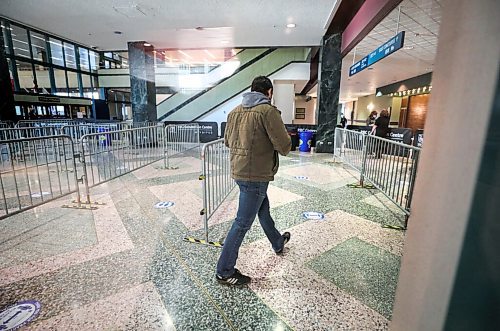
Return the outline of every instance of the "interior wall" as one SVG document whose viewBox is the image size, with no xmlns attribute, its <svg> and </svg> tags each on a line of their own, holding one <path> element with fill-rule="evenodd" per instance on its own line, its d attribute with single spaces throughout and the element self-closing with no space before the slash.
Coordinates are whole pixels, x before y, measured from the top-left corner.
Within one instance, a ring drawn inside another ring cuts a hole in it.
<svg viewBox="0 0 500 331">
<path fill-rule="evenodd" d="M 344 115 L 347 120 L 348 118 L 349 124 L 350 124 L 352 117 L 350 116 L 354 114 L 352 113 L 355 107 L 355 103 L 356 102 L 352 101 L 344 104 Z"/>
<path fill-rule="evenodd" d="M 297 96 L 295 99 L 295 109 L 300 108 L 305 108 L 305 119 L 297 119 L 296 120 L 295 115 L 292 123 L 295 124 L 308 124 L 312 125 L 316 124 L 316 114 L 317 98 L 312 98 L 308 101 L 306 101 L 306 97 L 304 96 Z"/>
<path fill-rule="evenodd" d="M 409 99 L 408 114 L 407 116 L 406 127 L 413 129 L 414 131 L 418 129 L 424 129 L 428 109 L 429 99 L 430 94 L 426 94 L 422 95 L 411 96 Z"/>
<path fill-rule="evenodd" d="M 282 119 L 285 124 L 292 124 L 293 122 L 295 110 L 295 89 L 294 84 L 274 84 L 273 104 L 278 108 L 281 112 Z"/>
<path fill-rule="evenodd" d="M 356 103 L 355 114 L 355 123 L 360 124 L 364 123 L 368 117 L 371 111 L 367 108 L 370 103 L 373 103 L 374 107 L 373 111 L 374 110 L 380 113 L 381 110 L 392 106 L 392 97 L 384 96 L 377 97 L 374 95 L 368 95 L 370 96 L 362 97 L 358 98 Z"/>
<path fill-rule="evenodd" d="M 399 122 L 400 117 L 401 109 L 402 98 L 398 97 L 393 97 L 392 100 L 392 105 L 391 116 L 390 121 L 394 123 Z M 398 124 L 394 124 L 394 126 L 398 126 Z"/>
</svg>

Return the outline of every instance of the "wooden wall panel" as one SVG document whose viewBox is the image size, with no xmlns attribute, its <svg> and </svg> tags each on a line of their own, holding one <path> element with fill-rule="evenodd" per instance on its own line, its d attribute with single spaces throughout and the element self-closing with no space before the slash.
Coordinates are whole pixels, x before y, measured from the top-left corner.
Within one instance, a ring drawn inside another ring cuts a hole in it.
<svg viewBox="0 0 500 331">
<path fill-rule="evenodd" d="M 425 122 L 428 109 L 429 99 L 430 94 L 420 95 L 412 96 L 409 98 L 409 102 L 406 119 L 406 123 L 405 127 L 413 129 L 414 131 L 418 129 L 423 129 L 425 125 Z"/>
</svg>

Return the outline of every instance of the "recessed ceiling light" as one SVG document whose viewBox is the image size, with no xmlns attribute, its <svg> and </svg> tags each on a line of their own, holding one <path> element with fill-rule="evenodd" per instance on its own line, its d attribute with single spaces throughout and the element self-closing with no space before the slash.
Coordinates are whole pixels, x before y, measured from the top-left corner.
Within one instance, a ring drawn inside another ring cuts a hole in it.
<svg viewBox="0 0 500 331">
<path fill-rule="evenodd" d="M 227 44 L 230 42 L 227 40 L 222 40 L 221 43 L 223 44 Z"/>
<path fill-rule="evenodd" d="M 143 45 L 147 47 L 153 46 L 149 43 L 144 43 Z"/>
<path fill-rule="evenodd" d="M 413 50 L 414 48 L 414 46 L 407 46 L 403 48 L 406 50 Z"/>
<path fill-rule="evenodd" d="M 288 28 L 295 28 L 296 26 L 296 24 L 294 23 L 290 23 L 285 26 Z"/>
<path fill-rule="evenodd" d="M 114 31 L 114 34 L 120 35 L 123 33 L 120 31 Z"/>
</svg>

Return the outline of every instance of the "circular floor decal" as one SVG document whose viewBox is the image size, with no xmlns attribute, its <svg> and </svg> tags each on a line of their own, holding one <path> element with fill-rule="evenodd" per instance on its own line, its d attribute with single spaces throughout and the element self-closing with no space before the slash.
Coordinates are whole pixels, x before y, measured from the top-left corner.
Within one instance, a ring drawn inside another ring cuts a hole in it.
<svg viewBox="0 0 500 331">
<path fill-rule="evenodd" d="M 154 208 L 161 209 L 173 207 L 175 204 L 174 202 L 170 201 L 166 201 L 164 202 L 160 202 L 154 205 Z"/>
<path fill-rule="evenodd" d="M 30 196 L 34 198 L 39 198 L 43 196 L 50 195 L 50 192 L 42 192 L 40 193 L 34 193 Z"/>
<path fill-rule="evenodd" d="M 40 302 L 32 300 L 27 301 L 22 301 L 6 309 L 0 313 L 0 330 L 15 330 L 27 324 L 31 321 L 38 316 L 41 306 Z"/>
<path fill-rule="evenodd" d="M 322 213 L 318 212 L 305 212 L 301 215 L 305 218 L 309 220 L 323 220 L 325 217 L 326 216 Z"/>
<path fill-rule="evenodd" d="M 295 176 L 296 179 L 303 180 L 307 180 L 310 179 L 306 176 Z"/>
</svg>

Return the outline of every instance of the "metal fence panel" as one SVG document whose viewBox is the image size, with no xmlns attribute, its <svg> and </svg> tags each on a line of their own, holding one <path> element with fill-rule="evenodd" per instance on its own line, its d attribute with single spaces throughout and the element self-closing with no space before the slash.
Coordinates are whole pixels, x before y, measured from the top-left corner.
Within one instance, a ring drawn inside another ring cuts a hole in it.
<svg viewBox="0 0 500 331">
<path fill-rule="evenodd" d="M 200 126 L 196 123 L 191 123 L 187 124 L 174 124 L 168 125 L 164 128 L 165 134 L 165 168 L 173 168 L 182 161 L 183 157 L 189 156 L 198 157 L 200 150 Z"/>
<path fill-rule="evenodd" d="M 201 152 L 202 166 L 202 176 L 199 177 L 202 181 L 203 199 L 203 209 L 201 213 L 203 217 L 206 243 L 209 241 L 209 220 L 221 205 L 237 184 L 231 177 L 230 162 L 230 150 L 224 145 L 224 139 L 220 139 L 204 145 Z"/>
<path fill-rule="evenodd" d="M 78 192 L 78 186 L 72 139 L 67 136 L 60 135 L 54 136 L 40 137 L 0 141 L 0 219 L 25 210 L 71 193 Z"/>
<path fill-rule="evenodd" d="M 89 187 L 94 186 L 155 162 L 164 158 L 164 134 L 163 127 L 148 127 L 132 129 L 93 133 L 84 135 L 81 139 L 80 153 L 80 160 L 83 166 L 84 180 L 86 188 L 86 193 L 88 198 Z"/>
<path fill-rule="evenodd" d="M 335 157 L 339 157 L 346 163 L 356 170 L 360 172 L 360 184 L 363 185 L 365 180 L 372 184 L 399 207 L 408 215 L 410 212 L 411 202 L 420 153 L 421 149 L 413 146 L 354 131 L 338 128 L 336 128 L 335 137 L 335 146 L 334 153 Z"/>
</svg>

